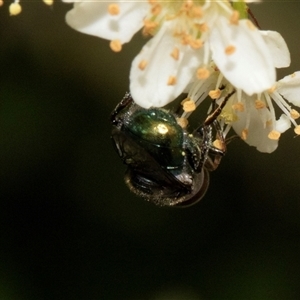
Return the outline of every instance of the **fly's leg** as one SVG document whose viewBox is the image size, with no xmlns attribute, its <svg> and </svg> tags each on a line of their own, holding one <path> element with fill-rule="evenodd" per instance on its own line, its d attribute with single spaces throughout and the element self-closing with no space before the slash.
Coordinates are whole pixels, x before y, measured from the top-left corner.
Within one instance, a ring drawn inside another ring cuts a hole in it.
<svg viewBox="0 0 300 300">
<path fill-rule="evenodd" d="M 133 100 L 130 93 L 126 92 L 125 96 L 123 98 L 119 104 L 116 107 L 111 114 L 110 119 L 111 123 L 114 125 L 118 125 L 120 121 L 118 117 L 118 116 L 120 113 L 122 111 L 133 103 Z"/>
<path fill-rule="evenodd" d="M 211 143 L 208 151 L 208 155 L 206 160 L 205 163 L 205 167 L 210 171 L 217 169 L 226 151 L 226 145 L 227 143 L 224 137 L 222 128 L 221 128 L 220 124 L 217 119 L 217 117 L 221 114 L 222 110 L 231 96 L 235 93 L 235 89 L 232 92 L 227 95 L 218 107 L 214 109 L 212 113 L 207 117 L 204 123 L 204 125 L 211 127 L 213 126 L 216 132 L 216 141 L 218 141 L 218 145 L 214 146 L 212 142 Z"/>
</svg>

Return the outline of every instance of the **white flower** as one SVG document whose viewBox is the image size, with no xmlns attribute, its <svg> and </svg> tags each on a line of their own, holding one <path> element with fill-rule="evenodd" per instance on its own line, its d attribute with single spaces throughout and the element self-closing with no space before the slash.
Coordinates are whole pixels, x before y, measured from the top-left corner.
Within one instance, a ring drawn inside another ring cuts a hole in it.
<svg viewBox="0 0 300 300">
<path fill-rule="evenodd" d="M 208 76 L 207 70 L 212 58 L 218 68 L 232 85 L 250 95 L 264 91 L 275 83 L 275 67 L 286 63 L 279 60 L 273 60 L 270 51 L 270 43 L 280 48 L 286 47 L 284 40 L 276 33 L 277 39 L 261 32 L 247 19 L 239 19 L 240 12 L 233 9 L 229 1 L 204 1 L 189 0 L 173 1 L 142 1 L 124 2 L 119 0 L 113 1 L 102 1 L 92 2 L 83 0 L 75 3 L 73 9 L 67 13 L 66 18 L 67 23 L 76 30 L 111 40 L 111 48 L 115 51 L 120 51 L 123 44 L 129 41 L 135 33 L 143 27 L 144 34 L 153 36 L 133 61 L 130 73 L 130 90 L 135 101 L 142 107 L 163 106 L 172 101 L 181 94 L 197 71 L 204 76 Z"/>
<path fill-rule="evenodd" d="M 288 104 L 287 101 L 300 108 L 300 71 L 285 77 L 277 82 L 272 88 L 261 93 L 250 96 L 232 86 L 222 75 L 219 71 L 213 71 L 213 65 L 211 68 L 211 75 L 205 80 L 201 80 L 195 81 L 189 92 L 187 99 L 183 105 L 189 104 L 189 107 L 193 107 L 191 103 L 194 103 L 194 107 L 198 106 L 199 106 L 208 95 L 214 99 L 218 99 L 216 103 L 220 103 L 230 91 L 237 90 L 229 99 L 220 116 L 219 120 L 224 130 L 225 137 L 231 127 L 248 144 L 256 147 L 258 151 L 262 152 L 271 153 L 277 148 L 280 135 L 293 125 L 296 134 L 300 136 L 300 126 L 296 123 L 295 119 L 299 118 L 299 113 Z M 273 102 L 281 109 L 282 113 L 277 121 Z M 181 117 L 188 118 L 192 110 L 183 108 L 186 110 Z"/>
</svg>

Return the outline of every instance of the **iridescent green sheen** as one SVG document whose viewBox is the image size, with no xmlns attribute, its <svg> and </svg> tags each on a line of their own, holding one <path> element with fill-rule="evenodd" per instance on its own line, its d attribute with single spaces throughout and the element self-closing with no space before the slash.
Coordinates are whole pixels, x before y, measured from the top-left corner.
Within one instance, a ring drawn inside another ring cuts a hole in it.
<svg viewBox="0 0 300 300">
<path fill-rule="evenodd" d="M 167 167 L 177 167 L 183 163 L 183 130 L 178 124 L 174 116 L 168 112 L 161 109 L 149 109 L 147 110 L 140 110 L 132 114 L 130 121 L 126 124 L 126 128 L 133 134 L 137 142 L 147 148 L 160 162 L 162 164 Z"/>
</svg>

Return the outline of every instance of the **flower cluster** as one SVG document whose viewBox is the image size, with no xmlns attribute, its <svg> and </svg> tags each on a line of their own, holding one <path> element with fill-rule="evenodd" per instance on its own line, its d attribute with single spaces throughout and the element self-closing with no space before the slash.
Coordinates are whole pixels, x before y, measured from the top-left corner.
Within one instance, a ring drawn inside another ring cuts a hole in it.
<svg viewBox="0 0 300 300">
<path fill-rule="evenodd" d="M 212 59 L 224 75 L 235 87 L 243 90 L 248 94 L 258 93 L 272 86 L 275 81 L 275 64 L 271 57 L 269 49 L 263 35 L 248 19 L 240 19 L 245 13 L 243 9 L 237 10 L 227 1 L 184 0 L 180 1 L 158 1 L 154 0 L 133 2 L 113 1 L 100 1 L 92 2 L 83 0 L 75 3 L 73 9 L 66 14 L 66 21 L 71 27 L 82 32 L 111 40 L 110 45 L 113 51 L 120 51 L 123 44 L 129 41 L 135 33 L 142 28 L 145 35 L 153 36 L 133 61 L 130 74 L 130 90 L 136 102 L 146 108 L 153 106 L 160 107 L 172 101 L 183 92 L 195 73 L 201 78 L 209 76 L 207 68 Z M 255 74 L 249 78 L 249 74 Z"/>
<path fill-rule="evenodd" d="M 255 147 L 262 152 L 271 153 L 277 148 L 280 135 L 293 125 L 295 134 L 300 135 L 300 126 L 294 121 L 300 117 L 299 113 L 288 104 L 287 101 L 293 105 L 300 106 L 300 72 L 297 72 L 285 77 L 277 82 L 269 89 L 257 94 L 249 95 L 239 89 L 230 97 L 221 114 L 219 120 L 224 130 L 225 137 L 231 128 L 246 142 L 250 145 Z M 195 80 L 189 89 L 188 97 L 182 103 L 184 111 L 180 119 L 187 119 L 192 112 L 208 97 L 215 100 L 219 103 L 235 88 L 222 74 L 213 64 L 210 69 L 210 76 L 204 80 Z M 273 102 L 281 109 L 282 113 L 277 121 Z"/>
<path fill-rule="evenodd" d="M 276 149 L 280 135 L 293 124 L 297 135 L 300 129 L 295 120 L 300 115 L 290 107 L 286 100 L 295 105 L 300 106 L 297 94 L 300 88 L 300 76 L 298 72 L 281 80 L 276 83 L 276 69 L 289 66 L 290 56 L 286 43 L 278 32 L 259 30 L 248 18 L 246 1 L 232 1 L 192 0 L 170 1 L 149 0 L 127 2 L 119 1 L 99 1 L 93 2 L 82 0 L 75 3 L 73 9 L 66 14 L 66 22 L 76 30 L 110 40 L 110 46 L 113 51 L 121 51 L 123 44 L 130 41 L 133 35 L 141 29 L 144 35 L 152 37 L 133 60 L 130 73 L 130 91 L 136 103 L 145 108 L 164 106 L 178 97 L 181 93 L 189 90 L 188 99 L 184 104 L 186 118 L 208 95 L 219 101 L 233 90 L 237 91 L 229 100 L 221 115 L 220 121 L 225 128 L 225 134 L 231 127 L 249 144 L 255 146 L 261 152 L 271 152 Z M 277 121 L 273 102 L 279 106 L 283 113 Z M 74 0 L 63 0 L 68 3 Z"/>
</svg>

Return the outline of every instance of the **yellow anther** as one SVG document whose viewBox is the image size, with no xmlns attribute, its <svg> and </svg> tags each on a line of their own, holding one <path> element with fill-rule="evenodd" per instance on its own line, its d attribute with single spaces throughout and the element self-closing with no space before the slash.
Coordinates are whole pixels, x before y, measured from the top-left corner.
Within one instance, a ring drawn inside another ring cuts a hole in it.
<svg viewBox="0 0 300 300">
<path fill-rule="evenodd" d="M 190 46 L 194 49 L 198 49 L 202 47 L 203 45 L 203 41 L 199 39 L 191 39 L 189 43 Z"/>
<path fill-rule="evenodd" d="M 122 45 L 120 41 L 121 40 L 112 40 L 110 43 L 110 47 L 112 51 L 116 52 L 120 52 L 122 49 Z"/>
<path fill-rule="evenodd" d="M 217 90 L 212 90 L 207 94 L 213 99 L 218 99 L 220 97 L 221 93 L 220 89 L 215 89 Z"/>
<path fill-rule="evenodd" d="M 207 79 L 209 77 L 210 73 L 210 71 L 208 69 L 204 68 L 198 68 L 197 71 L 196 75 L 198 79 Z"/>
<path fill-rule="evenodd" d="M 226 47 L 225 50 L 225 54 L 227 55 L 231 55 L 236 51 L 236 47 L 232 45 L 230 45 Z"/>
<path fill-rule="evenodd" d="M 273 123 L 273 121 L 271 119 L 266 121 L 266 125 L 267 127 L 272 125 Z"/>
<path fill-rule="evenodd" d="M 268 89 L 268 93 L 271 94 L 276 90 L 276 85 L 273 85 L 272 87 Z"/>
<path fill-rule="evenodd" d="M 266 107 L 265 103 L 261 100 L 257 99 L 256 101 L 255 99 L 255 108 L 257 109 L 261 109 Z"/>
<path fill-rule="evenodd" d="M 203 24 L 194 24 L 195 27 L 202 33 L 206 32 L 208 31 L 208 27 L 206 23 L 201 23 Z"/>
<path fill-rule="evenodd" d="M 191 0 L 186 0 L 183 4 L 181 10 L 183 11 L 187 11 L 191 9 L 193 5 L 193 1 Z"/>
<path fill-rule="evenodd" d="M 157 3 L 155 3 L 151 9 L 151 13 L 155 16 L 159 15 L 162 9 L 162 8 L 161 4 Z"/>
<path fill-rule="evenodd" d="M 140 63 L 138 64 L 138 68 L 141 70 L 144 70 L 146 67 L 148 63 L 146 60 L 144 60 L 140 61 Z"/>
<path fill-rule="evenodd" d="M 143 33 L 145 35 L 153 35 L 154 32 L 158 25 L 158 23 L 153 21 L 148 20 L 144 20 L 144 24 Z"/>
<path fill-rule="evenodd" d="M 279 139 L 281 135 L 281 133 L 275 130 L 273 130 L 268 134 L 268 138 L 272 140 L 279 140 Z"/>
<path fill-rule="evenodd" d="M 298 119 L 300 116 L 299 112 L 297 110 L 293 109 L 291 109 L 290 114 L 293 119 Z"/>
<path fill-rule="evenodd" d="M 177 80 L 175 76 L 169 76 L 167 83 L 167 85 L 175 85 Z"/>
<path fill-rule="evenodd" d="M 248 129 L 244 129 L 241 133 L 241 138 L 242 140 L 246 140 L 248 136 Z"/>
<path fill-rule="evenodd" d="M 53 5 L 53 0 L 43 0 L 44 3 L 49 6 Z"/>
<path fill-rule="evenodd" d="M 183 101 L 183 110 L 186 112 L 191 112 L 195 110 L 196 109 L 196 105 L 195 102 L 189 99 L 186 99 L 186 101 Z"/>
<path fill-rule="evenodd" d="M 190 43 L 192 39 L 192 38 L 191 36 L 187 34 L 183 34 L 181 39 L 181 43 L 184 45 L 186 45 L 190 44 Z"/>
<path fill-rule="evenodd" d="M 243 112 L 244 110 L 244 104 L 242 102 L 238 102 L 232 105 L 232 109 L 236 111 Z"/>
<path fill-rule="evenodd" d="M 118 4 L 112 3 L 114 4 L 110 4 L 108 7 L 108 13 L 111 15 L 118 15 L 120 12 L 120 8 Z"/>
<path fill-rule="evenodd" d="M 22 8 L 20 4 L 16 2 L 17 3 L 11 3 L 9 7 L 9 12 L 11 16 L 14 16 L 19 14 L 20 12 L 21 14 Z"/>
<path fill-rule="evenodd" d="M 180 104 L 183 105 L 185 102 L 190 101 L 190 98 L 184 98 L 186 99 L 182 100 Z"/>
<path fill-rule="evenodd" d="M 194 6 L 192 9 L 192 17 L 197 18 L 201 18 L 203 15 L 203 11 L 201 7 L 199 6 Z"/>
<path fill-rule="evenodd" d="M 177 122 L 182 128 L 186 128 L 188 124 L 188 120 L 185 118 L 177 118 Z"/>
<path fill-rule="evenodd" d="M 179 50 L 176 46 L 171 53 L 170 55 L 176 60 L 180 59 L 179 58 L 180 51 Z"/>
<path fill-rule="evenodd" d="M 299 125 L 294 128 L 294 132 L 298 135 L 300 135 L 300 125 Z"/>
<path fill-rule="evenodd" d="M 296 73 L 294 73 L 289 76 L 292 78 L 296 77 Z"/>
<path fill-rule="evenodd" d="M 230 23 L 234 25 L 238 25 L 240 16 L 240 13 L 236 10 L 234 10 L 230 18 Z"/>
</svg>

